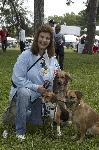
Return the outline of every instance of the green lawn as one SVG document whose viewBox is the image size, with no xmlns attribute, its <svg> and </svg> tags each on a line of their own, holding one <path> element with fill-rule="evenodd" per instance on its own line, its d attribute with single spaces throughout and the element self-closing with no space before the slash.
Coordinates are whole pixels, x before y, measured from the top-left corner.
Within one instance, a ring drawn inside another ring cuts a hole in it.
<svg viewBox="0 0 99 150">
<path fill-rule="evenodd" d="M 75 133 L 73 127 L 74 126 L 65 126 L 61 128 L 63 135 L 59 138 L 57 137 L 56 132 L 56 127 L 52 132 L 50 128 L 44 127 L 35 127 L 35 126 L 28 128 L 28 130 L 26 136 L 26 140 L 22 143 L 18 142 L 15 137 L 15 130 L 12 128 L 9 134 L 8 139 L 4 140 L 2 137 L 2 132 L 4 128 L 2 124 L 0 124 L 0 150 L 52 150 L 99 150 L 99 136 L 93 137 L 87 137 L 84 141 L 84 142 L 79 145 L 74 141 L 71 140 L 72 135 Z M 99 54 L 95 55 L 78 54 L 73 52 L 72 50 L 65 50 L 65 70 L 71 74 L 73 80 L 72 81 L 69 85 L 69 89 L 74 89 L 82 91 L 84 96 L 85 101 L 98 112 L 99 112 Z M 1 117 L 3 112 L 7 106 L 8 101 L 8 97 L 11 83 L 11 79 L 12 69 L 18 55 L 19 55 L 19 51 L 17 50 L 9 50 L 5 53 L 2 53 L 0 49 L 0 119 Z"/>
</svg>

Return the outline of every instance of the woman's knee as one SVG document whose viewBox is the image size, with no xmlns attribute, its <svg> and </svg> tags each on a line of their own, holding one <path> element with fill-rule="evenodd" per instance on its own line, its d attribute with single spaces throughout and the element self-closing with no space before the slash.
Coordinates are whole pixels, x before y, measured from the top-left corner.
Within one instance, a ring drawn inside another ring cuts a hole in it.
<svg viewBox="0 0 99 150">
<path fill-rule="evenodd" d="M 17 95 L 18 97 L 22 97 L 29 98 L 31 95 L 30 89 L 26 88 L 19 88 L 17 91 Z"/>
<path fill-rule="evenodd" d="M 30 90 L 26 88 L 19 88 L 16 95 L 16 104 L 18 107 L 22 107 L 23 109 L 28 107 L 29 105 L 31 94 Z"/>
</svg>

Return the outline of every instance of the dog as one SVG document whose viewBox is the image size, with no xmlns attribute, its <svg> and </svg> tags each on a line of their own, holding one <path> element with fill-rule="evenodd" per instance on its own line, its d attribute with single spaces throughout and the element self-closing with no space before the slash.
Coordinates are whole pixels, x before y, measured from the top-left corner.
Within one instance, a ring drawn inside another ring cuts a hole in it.
<svg viewBox="0 0 99 150">
<path fill-rule="evenodd" d="M 53 83 L 53 91 L 56 95 L 57 93 L 57 96 L 62 97 L 64 97 L 67 89 L 68 83 L 70 81 L 72 81 L 72 79 L 70 75 L 71 74 L 69 74 L 64 71 L 58 71 L 58 72 L 55 77 Z"/>
<path fill-rule="evenodd" d="M 53 83 L 53 92 L 58 96 L 56 97 L 65 103 L 62 103 L 62 106 L 63 104 L 66 110 L 65 99 L 66 92 L 68 89 L 68 85 L 71 80 L 72 82 L 72 78 L 70 74 L 65 71 L 61 70 L 63 71 L 58 71 L 58 72 L 55 77 Z M 67 110 L 68 114 L 67 116 L 69 115 L 69 118 L 67 117 L 68 119 L 67 122 L 68 120 L 68 124 L 69 124 L 73 123 L 71 121 L 71 112 L 70 114 Z"/>
<path fill-rule="evenodd" d="M 56 122 L 57 126 L 57 135 L 60 136 L 61 136 L 61 134 L 60 125 L 62 120 L 65 121 L 67 121 L 69 117 L 69 114 L 65 106 L 65 105 L 64 101 L 62 101 L 59 99 L 58 98 L 56 94 L 52 92 L 47 92 L 43 94 L 43 101 L 45 102 L 47 109 L 49 111 L 48 115 L 49 119 L 48 121 L 50 122 L 48 122 L 50 126 L 51 125 L 53 128 L 53 122 Z"/>
<path fill-rule="evenodd" d="M 86 134 L 93 134 L 91 135 L 99 134 L 99 114 L 83 101 L 83 94 L 79 91 L 74 90 L 70 90 L 68 91 L 67 92 L 66 97 L 66 101 L 67 109 L 72 112 L 72 122 L 74 123 L 75 127 L 75 129 L 79 129 L 80 133 L 80 140 L 79 138 L 78 143 L 82 142 Z M 75 139 L 77 136 L 76 134 Z"/>
</svg>

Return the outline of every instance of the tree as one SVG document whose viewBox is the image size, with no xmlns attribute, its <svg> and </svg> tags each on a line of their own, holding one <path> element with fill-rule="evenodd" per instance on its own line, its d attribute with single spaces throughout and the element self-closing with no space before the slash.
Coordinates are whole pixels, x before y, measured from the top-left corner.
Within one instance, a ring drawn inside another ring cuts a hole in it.
<svg viewBox="0 0 99 150">
<path fill-rule="evenodd" d="M 87 34 L 85 47 L 86 53 L 91 54 L 92 54 L 92 48 L 95 40 L 95 36 L 96 24 L 96 18 L 98 5 L 99 1 L 97 0 L 89 0 L 88 2 L 87 11 L 87 15 L 88 13 L 87 18 Z"/>
<path fill-rule="evenodd" d="M 28 14 L 26 13 L 30 14 L 29 13 L 26 9 L 24 9 L 22 4 L 24 3 L 24 0 L 2 0 L 2 3 L 3 7 L 1 7 L 2 13 L 1 11 L 2 16 L 5 16 L 2 18 L 6 18 L 5 21 L 7 25 L 10 25 L 11 29 L 12 32 L 12 28 L 13 26 L 13 30 L 15 26 L 16 30 L 18 30 L 18 26 L 22 24 L 25 27 L 27 27 L 26 24 L 30 24 L 29 20 L 26 15 Z M 44 21 L 44 0 L 34 0 L 34 31 L 36 31 L 36 30 Z"/>
<path fill-rule="evenodd" d="M 36 31 L 40 25 L 44 22 L 44 0 L 34 0 L 34 32 L 36 32 Z"/>
<path fill-rule="evenodd" d="M 92 48 L 94 43 L 95 37 L 96 23 L 96 19 L 97 11 L 99 0 L 87 0 L 87 34 L 85 47 L 86 53 L 91 54 L 92 54 Z M 71 0 L 67 0 L 68 3 L 66 4 L 70 5 L 72 1 Z"/>
</svg>

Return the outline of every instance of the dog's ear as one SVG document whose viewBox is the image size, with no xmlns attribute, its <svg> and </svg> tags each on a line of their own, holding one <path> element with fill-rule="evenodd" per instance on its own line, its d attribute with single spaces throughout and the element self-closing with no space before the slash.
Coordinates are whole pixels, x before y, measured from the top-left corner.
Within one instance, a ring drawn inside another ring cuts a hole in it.
<svg viewBox="0 0 99 150">
<path fill-rule="evenodd" d="M 42 95 L 43 97 L 47 95 L 48 94 L 48 90 L 45 91 L 47 92 L 42 93 Z"/>
<path fill-rule="evenodd" d="M 69 82 L 67 81 L 72 81 L 72 79 L 70 75 L 66 73 L 65 74 L 65 80 L 67 84 Z"/>
<path fill-rule="evenodd" d="M 80 100 L 81 99 L 83 95 L 82 92 L 78 91 L 75 91 L 75 93 L 78 99 Z"/>
</svg>

